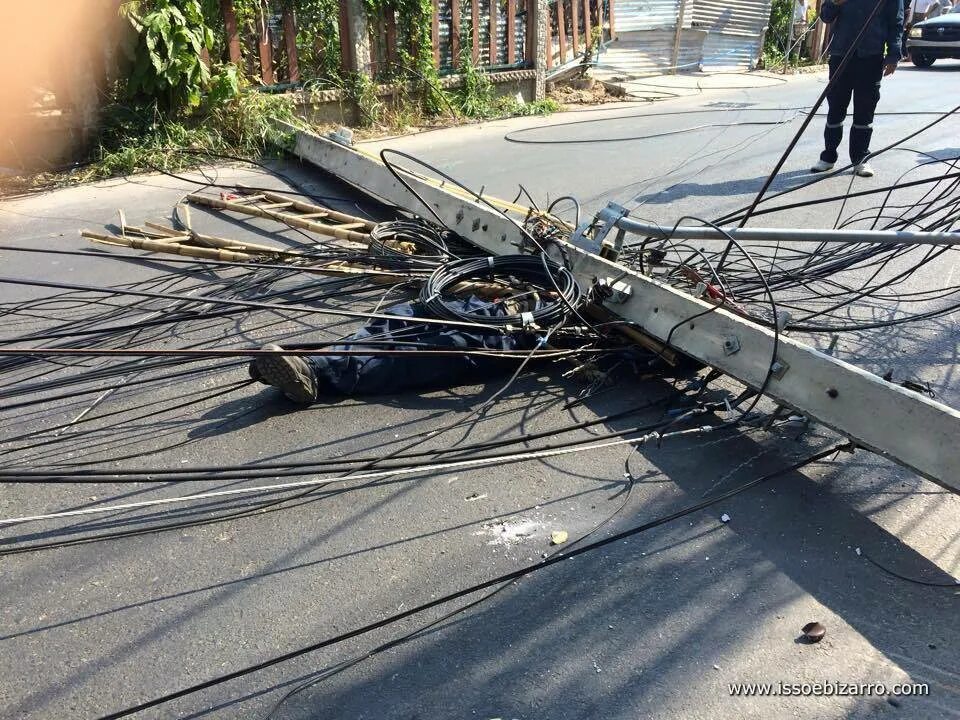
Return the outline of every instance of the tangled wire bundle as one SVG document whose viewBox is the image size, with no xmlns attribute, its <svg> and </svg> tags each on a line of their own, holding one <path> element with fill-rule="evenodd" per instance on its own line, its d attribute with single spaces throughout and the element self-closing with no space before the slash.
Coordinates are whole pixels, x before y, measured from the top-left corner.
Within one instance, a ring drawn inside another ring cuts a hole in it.
<svg viewBox="0 0 960 720">
<path fill-rule="evenodd" d="M 582 299 L 582 291 L 571 272 L 557 263 L 542 256 L 513 255 L 481 258 L 471 258 L 449 262 L 437 268 L 421 288 L 420 300 L 436 317 L 465 322 L 479 322 L 502 326 L 528 326 L 534 324 L 545 327 L 558 325 L 564 321 L 568 313 L 579 305 Z M 509 287 L 529 287 L 531 292 L 541 296 L 532 311 L 495 316 L 481 315 L 455 307 L 446 301 L 444 295 L 458 284 L 473 281 L 496 282 L 501 280 Z M 545 300 L 541 293 L 552 293 L 554 297 Z"/>
</svg>

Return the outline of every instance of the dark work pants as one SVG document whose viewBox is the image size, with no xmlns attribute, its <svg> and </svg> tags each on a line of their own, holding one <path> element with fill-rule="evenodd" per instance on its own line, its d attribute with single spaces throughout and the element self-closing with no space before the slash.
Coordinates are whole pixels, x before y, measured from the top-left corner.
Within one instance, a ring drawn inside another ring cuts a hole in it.
<svg viewBox="0 0 960 720">
<path fill-rule="evenodd" d="M 849 149 L 850 159 L 853 164 L 859 164 L 868 156 L 875 110 L 879 100 L 884 61 L 882 55 L 861 57 L 854 55 L 842 73 L 836 72 L 842 60 L 841 56 L 831 56 L 829 64 L 832 86 L 827 95 L 828 113 L 824 135 L 825 147 L 820 159 L 831 164 L 838 161 L 838 150 L 843 136 L 843 125 L 852 96 L 853 102 L 853 123 L 850 134 Z"/>
</svg>

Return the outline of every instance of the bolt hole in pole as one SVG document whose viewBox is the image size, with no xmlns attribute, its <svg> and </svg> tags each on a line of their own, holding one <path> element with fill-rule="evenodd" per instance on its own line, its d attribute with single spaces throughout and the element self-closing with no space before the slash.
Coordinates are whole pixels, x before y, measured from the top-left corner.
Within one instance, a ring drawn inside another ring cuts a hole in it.
<svg viewBox="0 0 960 720">
<path fill-rule="evenodd" d="M 838 397 L 839 393 L 837 389 L 835 388 L 828 388 L 826 392 L 826 393 L 830 398 L 834 399 Z"/>
</svg>

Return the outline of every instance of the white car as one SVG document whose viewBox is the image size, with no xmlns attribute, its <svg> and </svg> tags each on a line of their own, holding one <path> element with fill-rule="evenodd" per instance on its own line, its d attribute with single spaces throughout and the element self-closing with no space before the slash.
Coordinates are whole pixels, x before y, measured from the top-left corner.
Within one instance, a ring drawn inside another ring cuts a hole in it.
<svg viewBox="0 0 960 720">
<path fill-rule="evenodd" d="M 917 23 L 909 30 L 907 41 L 907 50 L 914 65 L 920 68 L 929 68 L 938 58 L 960 58 L 960 6 L 956 6 L 949 13 Z"/>
</svg>

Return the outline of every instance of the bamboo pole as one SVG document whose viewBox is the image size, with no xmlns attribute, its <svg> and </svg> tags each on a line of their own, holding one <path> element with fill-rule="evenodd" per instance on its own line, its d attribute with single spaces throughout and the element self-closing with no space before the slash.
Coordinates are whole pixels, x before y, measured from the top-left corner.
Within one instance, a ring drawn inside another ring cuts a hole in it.
<svg viewBox="0 0 960 720">
<path fill-rule="evenodd" d="M 306 256 L 303 252 L 256 243 L 202 234 L 192 231 L 188 239 L 210 246 L 231 249 L 237 248 L 244 252 L 272 255 L 282 255 L 294 257 Z M 159 230 L 167 230 L 165 226 L 147 222 L 146 226 Z"/>
<path fill-rule="evenodd" d="M 81 235 L 96 242 L 132 248 L 146 251 L 180 255 L 197 258 L 210 259 L 233 262 L 248 262 L 257 258 L 254 255 L 218 248 L 204 248 L 181 244 L 159 241 L 147 238 L 122 237 L 82 230 Z"/>
<path fill-rule="evenodd" d="M 354 216 L 290 197 L 278 192 L 264 191 L 259 193 L 262 198 L 275 202 L 290 202 L 292 208 L 300 212 L 315 214 L 314 217 L 328 217 L 332 220 L 345 223 L 361 222 L 366 229 L 371 230 L 375 227 L 376 223 L 366 219 Z M 243 185 L 238 185 L 238 189 L 245 189 Z"/>
<path fill-rule="evenodd" d="M 255 206 L 250 206 L 200 195 L 192 194 L 186 197 L 191 202 L 217 209 L 231 211 L 263 218 L 271 219 L 284 224 L 360 245 L 366 247 L 369 240 L 369 235 L 355 230 L 344 229 L 300 218 L 294 215 L 265 210 L 259 208 Z"/>
<path fill-rule="evenodd" d="M 85 230 L 80 230 L 82 236 L 98 243 L 131 248 L 153 253 L 172 254 L 202 259 L 244 263 L 255 262 L 262 259 L 260 255 L 219 248 L 208 248 L 177 244 L 171 244 L 147 238 L 137 238 L 117 236 Z M 334 276 L 366 276 L 377 282 L 394 283 L 399 279 L 409 279 L 424 276 L 406 272 L 400 272 L 377 268 L 354 266 L 342 261 L 329 261 L 320 265 L 308 265 L 290 264 L 291 268 L 310 273 Z"/>
</svg>

